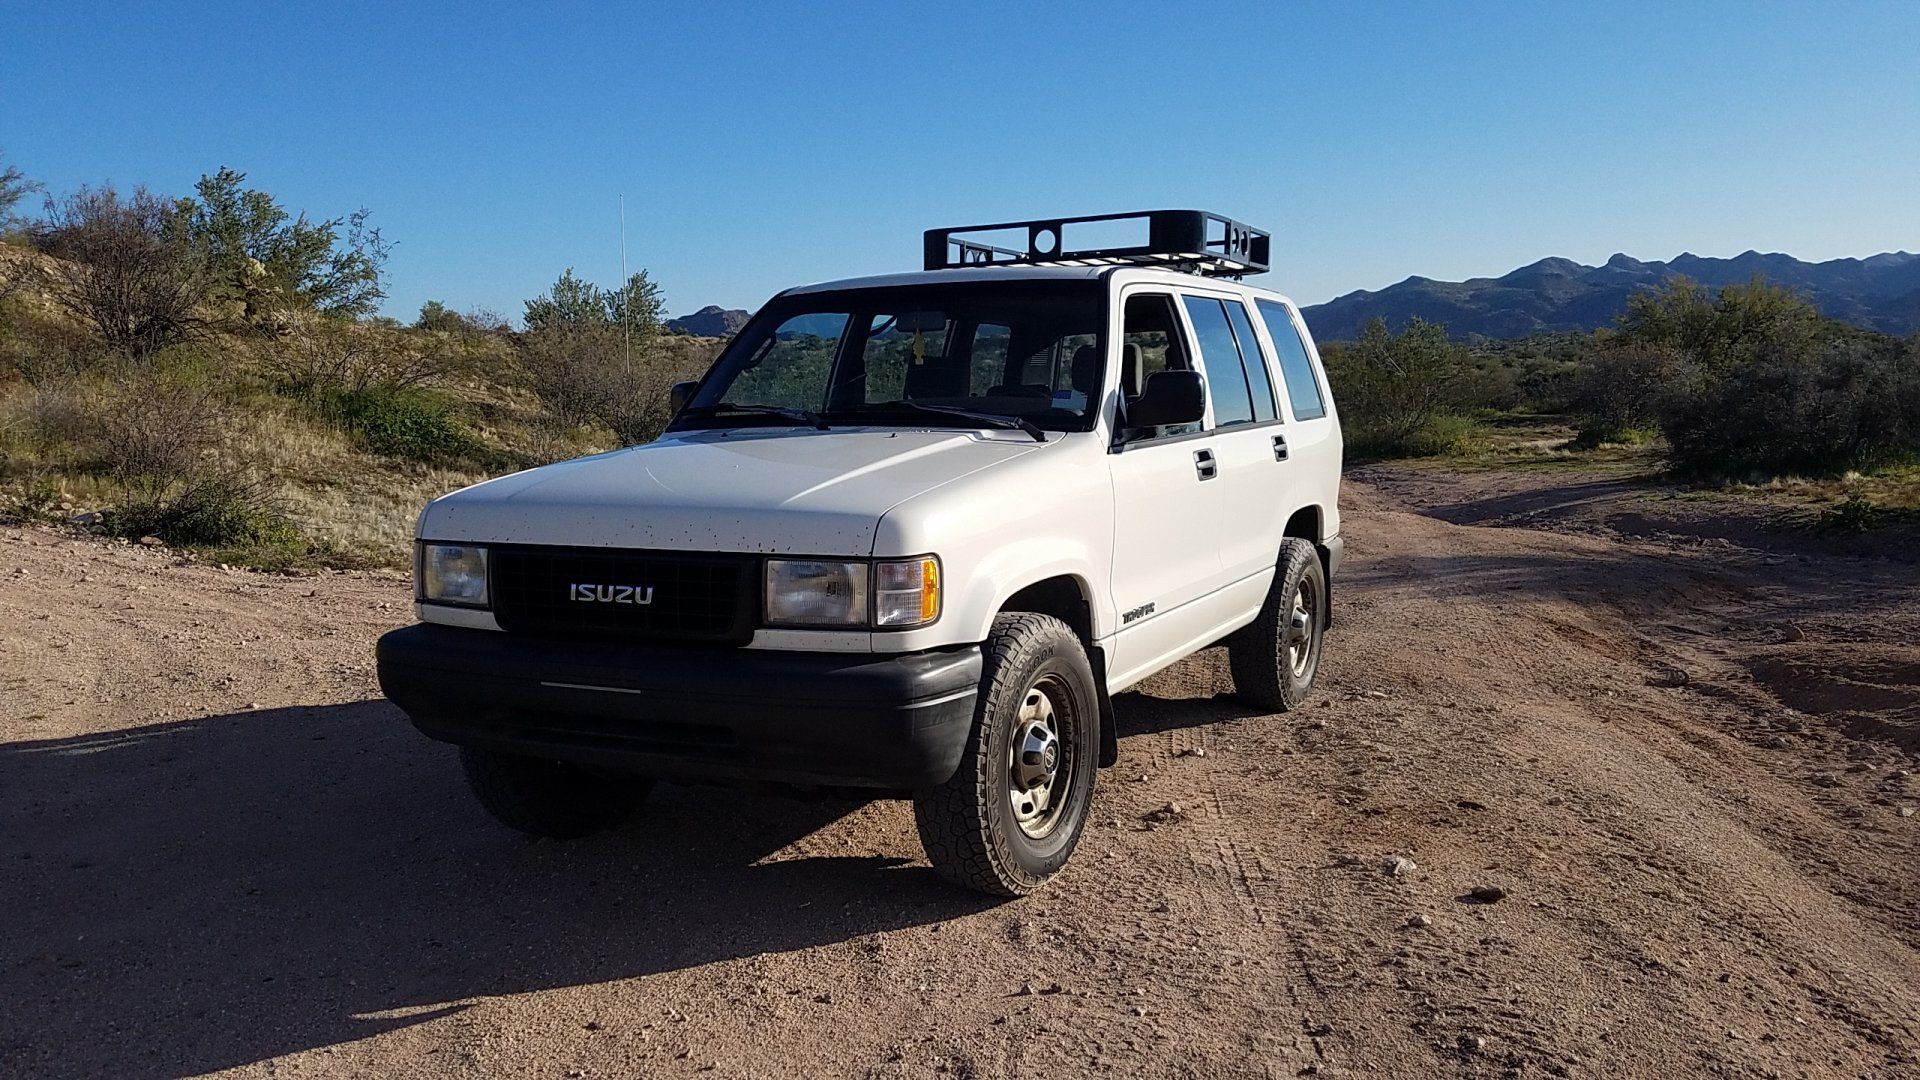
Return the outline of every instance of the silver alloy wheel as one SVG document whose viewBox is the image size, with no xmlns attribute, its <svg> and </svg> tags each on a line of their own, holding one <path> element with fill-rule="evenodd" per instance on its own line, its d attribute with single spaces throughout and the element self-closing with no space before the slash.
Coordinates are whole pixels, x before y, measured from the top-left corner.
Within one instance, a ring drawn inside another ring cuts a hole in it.
<svg viewBox="0 0 1920 1080">
<path fill-rule="evenodd" d="M 1050 674 L 1028 689 L 1016 719 L 1016 727 L 1009 741 L 1008 779 L 1009 803 L 1016 822 L 1025 834 L 1036 839 L 1047 836 L 1057 824 L 1071 784 L 1073 768 L 1071 743 L 1061 737 L 1060 714 L 1075 707 L 1062 681 Z"/>
<path fill-rule="evenodd" d="M 1282 648 L 1291 674 L 1297 681 L 1311 676 L 1315 655 L 1315 646 L 1317 600 L 1314 583 L 1310 577 L 1303 576 L 1294 594 L 1281 639 Z"/>
</svg>

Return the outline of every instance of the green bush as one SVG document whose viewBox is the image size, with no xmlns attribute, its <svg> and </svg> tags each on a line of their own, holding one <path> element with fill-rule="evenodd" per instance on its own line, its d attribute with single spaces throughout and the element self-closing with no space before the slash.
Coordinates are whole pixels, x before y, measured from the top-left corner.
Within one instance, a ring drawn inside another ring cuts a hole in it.
<svg viewBox="0 0 1920 1080">
<path fill-rule="evenodd" d="M 1920 449 L 1920 348 L 1890 338 L 1840 340 L 1814 349 L 1765 351 L 1716 376 L 1694 368 L 1684 376 L 1680 388 L 1667 396 L 1659 420 L 1672 448 L 1673 465 L 1683 473 L 1723 475 L 1837 474 L 1850 469 L 1871 469 L 1912 459 Z"/>
<path fill-rule="evenodd" d="M 473 458 L 479 450 L 478 443 L 454 412 L 452 404 L 441 395 L 415 388 L 373 388 L 354 391 L 312 390 L 303 395 L 325 419 L 347 432 L 362 448 L 379 455 L 429 463 L 443 463 Z"/>
<path fill-rule="evenodd" d="M 1821 527 L 1838 531 L 1864 532 L 1873 526 L 1881 515 L 1882 511 L 1873 501 L 1857 495 L 1851 495 L 1839 504 L 1822 510 L 1819 515 L 1818 523 Z"/>
<path fill-rule="evenodd" d="M 1437 414 L 1411 430 L 1395 427 L 1360 426 L 1348 428 L 1345 434 L 1345 455 L 1352 461 L 1372 461 L 1405 458 L 1427 458 L 1469 453 L 1479 448 L 1484 443 L 1484 433 L 1480 425 L 1470 418 L 1454 414 Z"/>
</svg>

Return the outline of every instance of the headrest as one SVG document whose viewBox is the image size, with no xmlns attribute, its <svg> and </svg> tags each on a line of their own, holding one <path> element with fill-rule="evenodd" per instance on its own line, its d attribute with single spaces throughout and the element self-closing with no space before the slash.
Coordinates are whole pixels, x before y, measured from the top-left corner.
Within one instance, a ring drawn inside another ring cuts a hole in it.
<svg viewBox="0 0 1920 1080">
<path fill-rule="evenodd" d="M 1145 375 L 1145 359 L 1143 349 L 1138 343 L 1128 342 L 1123 346 L 1122 375 L 1125 393 L 1129 397 L 1136 397 L 1141 391 Z"/>
</svg>

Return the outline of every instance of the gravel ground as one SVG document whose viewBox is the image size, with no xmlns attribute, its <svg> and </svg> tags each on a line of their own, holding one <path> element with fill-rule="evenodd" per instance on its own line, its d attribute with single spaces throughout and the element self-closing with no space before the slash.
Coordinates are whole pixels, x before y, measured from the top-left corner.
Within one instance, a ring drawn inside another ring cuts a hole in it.
<svg viewBox="0 0 1920 1080">
<path fill-rule="evenodd" d="M 185 564 L 168 552 L 0 529 L 0 1075 L 153 1077 L 208 1073 L 416 1076 L 1861 1076 L 1920 1076 L 1920 581 L 1909 564 L 1547 528 L 1466 526 L 1401 509 L 1449 500 L 1408 494 L 1433 477 L 1349 483 L 1349 563 L 1335 587 L 1337 621 L 1314 705 L 1288 717 L 1255 715 L 1233 701 L 1222 655 L 1202 653 L 1118 701 L 1123 758 L 1100 778 L 1092 824 L 1069 871 L 1036 897 L 999 905 L 942 887 L 921 859 L 906 806 L 796 800 L 667 786 L 625 830 L 574 844 L 527 841 L 490 823 L 465 793 L 451 750 L 417 736 L 374 687 L 371 641 L 410 616 L 405 582 L 380 575 L 267 576 Z"/>
</svg>

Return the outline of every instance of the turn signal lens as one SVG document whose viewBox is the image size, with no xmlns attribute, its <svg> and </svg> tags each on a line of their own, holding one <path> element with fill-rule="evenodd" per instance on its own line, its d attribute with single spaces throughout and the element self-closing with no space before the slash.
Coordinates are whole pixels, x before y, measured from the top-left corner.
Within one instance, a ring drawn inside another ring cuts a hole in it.
<svg viewBox="0 0 1920 1080">
<path fill-rule="evenodd" d="M 875 563 L 875 626 L 898 629 L 927 625 L 938 619 L 941 608 L 941 578 L 939 560 L 929 556 L 909 560 Z"/>
</svg>

